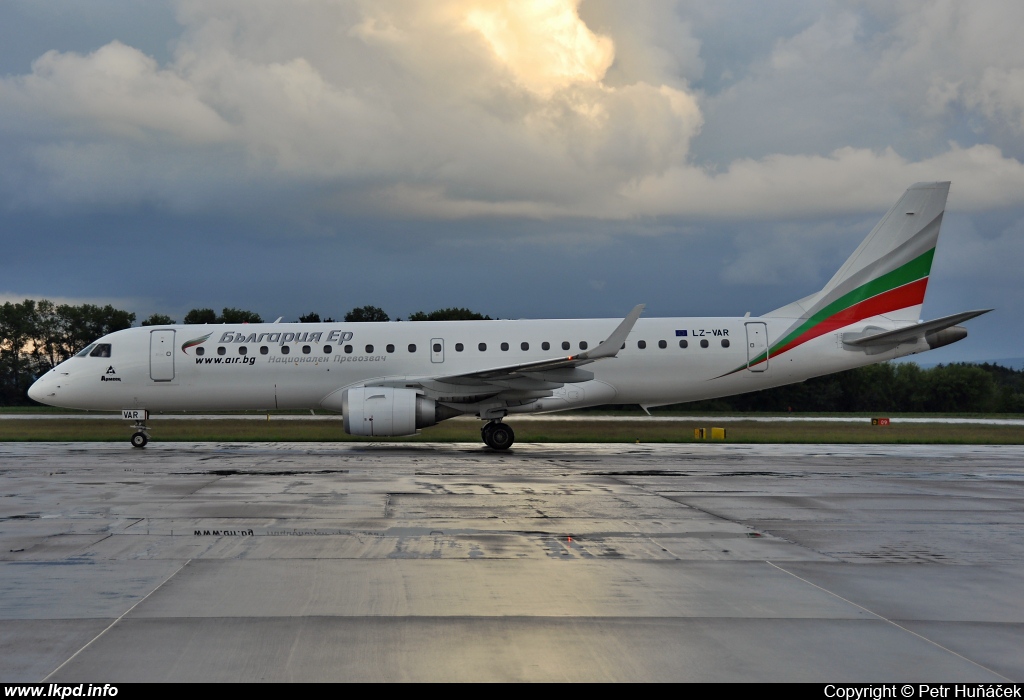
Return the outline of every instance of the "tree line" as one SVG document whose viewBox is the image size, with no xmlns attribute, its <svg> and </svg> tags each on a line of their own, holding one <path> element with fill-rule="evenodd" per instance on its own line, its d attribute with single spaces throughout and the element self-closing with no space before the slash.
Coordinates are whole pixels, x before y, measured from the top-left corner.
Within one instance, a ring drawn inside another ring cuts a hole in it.
<svg viewBox="0 0 1024 700">
<path fill-rule="evenodd" d="M 136 318 L 134 313 L 116 309 L 112 306 L 56 304 L 45 299 L 40 301 L 26 300 L 21 303 L 6 302 L 0 309 L 0 405 L 31 404 L 25 393 L 35 378 L 77 353 L 97 338 L 109 333 L 130 327 Z"/>
<path fill-rule="evenodd" d="M 407 321 L 436 321 L 459 320 L 491 320 L 490 316 L 481 314 L 462 307 L 451 307 L 428 312 L 418 311 L 409 315 Z M 374 306 L 364 306 L 353 309 L 344 316 L 345 322 L 387 322 L 391 320 L 389 316 L 384 310 Z M 401 321 L 401 318 L 396 318 L 395 321 Z"/>
<path fill-rule="evenodd" d="M 676 409 L 715 412 L 921 412 L 1024 413 L 1024 371 L 991 364 L 948 364 L 926 369 L 912 363 L 884 363 L 811 379 L 805 382 L 752 393 L 671 406 Z M 134 325 L 136 314 L 110 306 L 56 304 L 45 299 L 0 305 L 0 405 L 31 404 L 25 392 L 36 378 L 102 336 Z M 187 324 L 258 323 L 263 321 L 256 312 L 226 307 L 219 313 L 207 308 L 190 310 L 182 321 Z M 409 315 L 407 321 L 466 320 L 490 320 L 487 316 L 459 306 L 427 312 L 419 311 Z M 390 322 L 390 316 L 377 306 L 361 306 L 343 315 L 346 322 Z M 168 315 L 154 314 L 141 322 L 142 326 L 175 324 Z M 335 322 L 312 311 L 298 318 L 300 322 Z"/>
<path fill-rule="evenodd" d="M 250 323 L 263 323 L 262 318 L 254 312 L 232 308 L 224 308 L 220 314 L 209 308 L 191 309 L 183 318 L 183 324 Z M 490 316 L 481 314 L 462 307 L 442 308 L 431 312 L 418 311 L 409 315 L 407 321 L 470 320 L 491 320 Z M 347 322 L 388 322 L 393 319 L 381 308 L 369 305 L 355 308 L 345 314 L 343 318 Z M 177 322 L 169 316 L 156 313 L 140 323 L 141 326 L 172 325 Z M 302 323 L 336 322 L 334 318 L 321 316 L 315 311 L 299 316 L 298 321 Z M 399 316 L 394 321 L 402 321 Z"/>
<path fill-rule="evenodd" d="M 1024 413 L 1024 371 L 992 364 L 954 363 L 924 369 L 913 362 L 895 363 L 887 362 L 814 378 L 798 383 L 750 393 L 665 407 L 680 410 L 710 412 L 872 412 L 881 414 L 914 412 L 939 413 Z"/>
</svg>

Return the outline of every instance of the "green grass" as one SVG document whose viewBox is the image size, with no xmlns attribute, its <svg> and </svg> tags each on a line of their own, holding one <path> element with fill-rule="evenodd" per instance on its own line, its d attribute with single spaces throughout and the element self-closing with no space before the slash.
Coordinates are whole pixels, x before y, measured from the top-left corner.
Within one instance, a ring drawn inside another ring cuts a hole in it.
<svg viewBox="0 0 1024 700">
<path fill-rule="evenodd" d="M 1024 444 L 1024 426 L 898 423 L 888 426 L 872 426 L 866 418 L 863 423 L 790 422 L 776 423 L 745 421 L 722 423 L 718 426 L 727 428 L 727 443 L 875 444 Z M 248 442 L 351 442 L 372 440 L 344 434 L 340 421 L 268 420 L 162 420 L 157 416 L 149 421 L 151 437 L 154 441 L 171 442 L 237 441 Z M 715 421 L 691 422 L 649 420 L 641 422 L 555 421 L 534 420 L 517 422 L 514 417 L 508 420 L 515 430 L 517 442 L 650 443 L 694 443 L 694 427 L 713 427 Z M 87 420 L 69 418 L 42 420 L 0 420 L 0 441 L 47 441 L 66 442 L 89 441 L 127 441 L 132 431 L 131 423 L 114 418 L 110 420 Z M 455 419 L 424 430 L 416 436 L 386 439 L 397 442 L 480 442 L 480 420 Z"/>
</svg>

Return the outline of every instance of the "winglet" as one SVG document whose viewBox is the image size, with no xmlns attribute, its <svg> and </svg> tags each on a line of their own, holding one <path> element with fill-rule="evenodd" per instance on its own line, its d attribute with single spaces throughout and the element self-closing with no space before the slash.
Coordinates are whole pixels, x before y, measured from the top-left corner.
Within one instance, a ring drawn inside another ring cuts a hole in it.
<svg viewBox="0 0 1024 700">
<path fill-rule="evenodd" d="M 616 356 L 645 307 L 644 303 L 634 307 L 607 339 L 592 350 L 589 350 L 574 357 L 575 360 L 593 360 Z"/>
</svg>

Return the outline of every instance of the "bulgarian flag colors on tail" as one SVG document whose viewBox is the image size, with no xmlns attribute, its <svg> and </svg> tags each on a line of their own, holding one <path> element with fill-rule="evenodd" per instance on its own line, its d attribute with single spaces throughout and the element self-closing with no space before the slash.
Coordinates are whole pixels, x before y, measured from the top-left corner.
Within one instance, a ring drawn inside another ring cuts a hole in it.
<svg viewBox="0 0 1024 700">
<path fill-rule="evenodd" d="M 885 324 L 909 324 L 919 319 L 920 307 L 923 303 L 949 189 L 949 182 L 924 182 L 912 185 L 888 212 L 819 293 L 770 312 L 765 317 L 791 320 L 791 325 L 770 343 L 768 350 L 727 374 L 762 364 L 816 338 L 876 317 L 886 317 Z"/>
<path fill-rule="evenodd" d="M 933 257 L 935 251 L 934 247 L 913 260 L 860 286 L 816 310 L 772 345 L 767 354 L 763 354 L 750 362 L 750 367 L 763 362 L 769 357 L 776 357 L 812 339 L 869 318 L 887 314 L 923 303 Z"/>
</svg>

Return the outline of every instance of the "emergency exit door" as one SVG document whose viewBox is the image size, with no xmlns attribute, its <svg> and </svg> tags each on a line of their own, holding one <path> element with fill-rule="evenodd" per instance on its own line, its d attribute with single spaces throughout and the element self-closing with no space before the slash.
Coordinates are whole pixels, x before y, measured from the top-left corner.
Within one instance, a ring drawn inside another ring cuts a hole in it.
<svg viewBox="0 0 1024 700">
<path fill-rule="evenodd" d="M 443 363 L 444 359 L 444 340 L 440 338 L 435 338 L 430 340 L 431 346 L 431 363 Z"/>
<path fill-rule="evenodd" d="M 768 348 L 766 324 L 761 322 L 746 323 L 747 347 L 747 367 L 750 372 L 763 372 L 768 370 Z"/>
<path fill-rule="evenodd" d="M 150 365 L 151 380 L 161 382 L 172 381 L 175 375 L 174 368 L 174 344 L 175 330 L 153 330 L 151 334 Z"/>
</svg>

